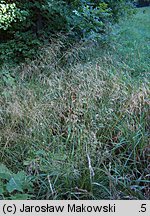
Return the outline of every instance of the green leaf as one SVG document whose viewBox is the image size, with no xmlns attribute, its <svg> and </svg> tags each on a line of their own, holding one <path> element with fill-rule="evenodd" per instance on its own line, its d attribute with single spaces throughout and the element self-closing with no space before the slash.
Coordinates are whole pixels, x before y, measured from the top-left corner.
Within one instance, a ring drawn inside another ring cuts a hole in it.
<svg viewBox="0 0 150 216">
<path fill-rule="evenodd" d="M 16 190 L 22 192 L 23 192 L 22 187 L 22 185 L 19 181 L 19 180 L 12 177 L 8 183 L 7 182 L 6 188 L 9 193 L 11 193 Z"/>
<path fill-rule="evenodd" d="M 0 167 L 0 179 L 10 180 L 9 179 L 11 178 L 12 174 L 10 170 L 3 164 L 1 164 Z"/>
<path fill-rule="evenodd" d="M 9 181 L 6 186 L 7 191 L 10 193 L 12 193 L 14 191 L 18 191 L 23 192 L 23 184 L 25 181 L 25 174 L 24 172 L 20 172 L 18 173 L 13 175 L 13 176 Z"/>
<path fill-rule="evenodd" d="M 26 194 L 17 194 L 15 195 L 10 197 L 11 200 L 25 200 L 29 199 L 30 195 Z"/>
</svg>

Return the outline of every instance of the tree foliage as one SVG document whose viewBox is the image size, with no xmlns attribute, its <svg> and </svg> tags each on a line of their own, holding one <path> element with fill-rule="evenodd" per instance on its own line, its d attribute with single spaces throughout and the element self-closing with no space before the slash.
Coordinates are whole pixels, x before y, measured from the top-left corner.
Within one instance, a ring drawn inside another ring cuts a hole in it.
<svg viewBox="0 0 150 216">
<path fill-rule="evenodd" d="M 56 33 L 56 32 L 67 33 L 73 36 L 73 38 L 84 39 L 95 37 L 99 37 L 106 32 L 107 27 L 112 23 L 117 21 L 129 7 L 129 1 L 125 0 L 83 0 L 16 0 L 2 0 L 0 3 L 0 28 L 1 52 L 0 50 L 1 59 L 5 59 L 8 53 L 13 59 L 20 55 L 23 59 L 31 56 L 34 54 L 34 50 L 38 46 L 44 41 L 48 40 L 50 36 Z M 14 51 L 10 51 L 10 49 Z"/>
<path fill-rule="evenodd" d="M 28 13 L 24 10 L 21 10 L 19 7 L 18 9 L 15 3 L 9 3 L 9 4 L 4 1 L 1 1 L 0 4 L 0 29 L 6 30 L 11 27 L 12 27 L 13 23 L 17 22 L 21 21 L 20 22 L 24 20 L 27 14 Z"/>
</svg>

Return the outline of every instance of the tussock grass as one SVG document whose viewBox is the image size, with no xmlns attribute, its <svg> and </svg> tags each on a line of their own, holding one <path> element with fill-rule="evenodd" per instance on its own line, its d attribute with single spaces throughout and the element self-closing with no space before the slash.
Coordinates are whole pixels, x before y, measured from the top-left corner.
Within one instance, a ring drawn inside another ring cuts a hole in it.
<svg viewBox="0 0 150 216">
<path fill-rule="evenodd" d="M 59 57 L 59 53 L 63 46 L 63 43 L 57 41 L 43 51 L 44 54 L 35 61 L 28 64 L 24 64 L 15 68 L 11 68 L 4 66 L 2 70 L 1 88 L 1 109 L 0 113 L 1 129 L 0 160 L 14 172 L 25 170 L 28 175 L 32 177 L 34 185 L 33 199 L 149 199 L 149 158 L 149 104 L 149 81 L 146 72 L 142 79 L 139 74 L 134 77 L 131 73 L 131 65 L 127 66 L 127 58 L 125 64 L 117 57 L 118 53 L 114 54 L 111 48 L 101 55 L 97 54 L 102 52 L 99 47 L 94 49 L 92 47 L 87 49 L 83 46 L 79 45 L 66 51 L 63 57 Z M 115 49 L 123 55 L 116 44 Z M 80 59 L 80 55 L 84 56 L 83 63 Z M 144 62 L 145 68 L 148 68 L 148 63 Z M 136 71 L 133 65 L 132 70 Z"/>
</svg>

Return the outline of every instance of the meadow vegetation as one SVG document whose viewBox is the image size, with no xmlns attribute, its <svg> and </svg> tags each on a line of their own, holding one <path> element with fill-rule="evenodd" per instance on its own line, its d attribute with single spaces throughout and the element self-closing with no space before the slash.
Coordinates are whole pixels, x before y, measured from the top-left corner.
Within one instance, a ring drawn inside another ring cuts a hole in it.
<svg viewBox="0 0 150 216">
<path fill-rule="evenodd" d="M 103 43 L 84 41 L 73 43 L 68 48 L 64 47 L 65 35 L 59 34 L 57 39 L 53 38 L 50 44 L 43 45 L 36 59 L 13 66 L 8 62 L 3 64 L 1 68 L 0 90 L 1 94 L 0 101 L 0 119 L 1 123 L 0 130 L 0 199 L 113 199 L 150 199 L 149 179 L 150 175 L 149 139 L 150 121 L 149 109 L 150 103 L 149 99 L 150 91 L 149 87 L 150 63 L 150 36 L 149 19 L 150 7 L 137 9 L 136 14 L 129 19 L 122 20 L 111 27 L 112 32 Z M 63 49 L 63 55 L 59 55 Z"/>
</svg>

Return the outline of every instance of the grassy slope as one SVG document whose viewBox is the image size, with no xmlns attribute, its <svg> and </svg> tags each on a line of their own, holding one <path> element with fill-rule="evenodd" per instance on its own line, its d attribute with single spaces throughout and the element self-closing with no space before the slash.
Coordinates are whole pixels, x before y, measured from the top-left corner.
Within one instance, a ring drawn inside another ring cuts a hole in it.
<svg viewBox="0 0 150 216">
<path fill-rule="evenodd" d="M 130 67 L 131 73 L 135 76 L 139 76 L 144 77 L 148 75 L 147 72 L 149 71 L 150 65 L 150 9 L 149 7 L 147 8 L 143 8 L 138 10 L 139 12 L 132 18 L 126 22 L 122 22 L 121 28 L 115 29 L 114 33 L 116 44 L 115 48 L 120 57 L 121 60 L 126 64 L 127 64 L 128 70 Z M 119 32 L 118 36 L 117 32 Z"/>
<path fill-rule="evenodd" d="M 0 161 L 15 172 L 25 170 L 31 176 L 34 183 L 34 191 L 32 195 L 34 199 L 149 199 L 148 179 L 149 169 L 148 153 L 149 149 L 148 134 L 149 83 L 148 72 L 150 64 L 148 60 L 150 37 L 149 39 L 150 32 L 148 16 L 150 10 L 148 7 L 143 15 L 143 9 L 132 19 L 122 23 L 120 27 L 116 27 L 112 38 L 114 47 L 104 52 L 98 49 L 93 51 L 88 49 L 89 54 L 87 63 L 83 64 L 78 63 L 73 67 L 68 67 L 68 69 L 61 69 L 57 67 L 57 60 L 54 54 L 59 53 L 59 45 L 54 44 L 46 49 L 45 55 L 33 62 L 14 69 L 4 67 L 2 73 L 4 74 L 0 82 L 1 97 L 0 101 L 1 105 L 0 119 L 2 123 L 1 132 L 0 157 Z M 72 60 L 68 56 L 72 55 L 74 60 L 76 49 L 66 52 L 66 58 Z M 14 78 L 9 74 L 19 74 Z M 94 59 L 95 52 L 98 57 Z M 4 198 L 8 196 L 5 192 Z M 88 53 L 86 49 L 83 53 Z"/>
</svg>

